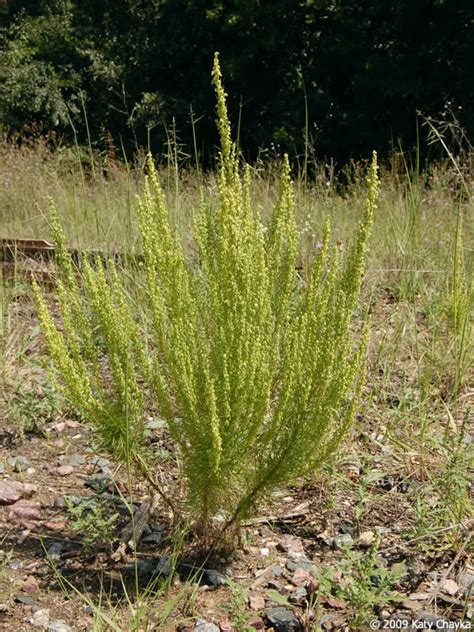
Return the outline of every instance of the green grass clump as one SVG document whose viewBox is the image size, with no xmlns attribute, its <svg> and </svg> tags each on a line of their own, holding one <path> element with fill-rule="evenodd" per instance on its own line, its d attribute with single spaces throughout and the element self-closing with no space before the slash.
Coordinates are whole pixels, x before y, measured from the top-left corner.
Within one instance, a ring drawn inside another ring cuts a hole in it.
<svg viewBox="0 0 474 632">
<path fill-rule="evenodd" d="M 213 205 L 203 194 L 194 218 L 194 237 L 191 258 L 169 219 L 164 195 L 150 158 L 143 199 L 139 203 L 139 222 L 143 245 L 147 305 L 139 306 L 148 313 L 151 326 L 145 339 L 135 320 L 135 309 L 113 264 L 84 260 L 82 279 L 78 279 L 66 250 L 64 236 L 56 219 L 54 226 L 62 275 L 58 288 L 62 325 L 60 330 L 36 288 L 41 322 L 62 390 L 82 416 L 94 423 L 99 443 L 119 460 L 133 463 L 145 474 L 150 468 L 144 442 L 143 416 L 149 394 L 166 420 L 179 451 L 187 487 L 188 507 L 206 541 L 213 532 L 213 518 L 218 512 L 225 517 L 221 530 L 229 530 L 254 511 L 257 502 L 274 488 L 322 464 L 337 448 L 352 422 L 364 381 L 367 328 L 355 334 L 352 319 L 357 302 L 378 187 L 376 155 L 370 165 L 365 212 L 352 246 L 342 262 L 338 247 L 331 247 L 329 222 L 315 256 L 302 276 L 296 272 L 298 237 L 289 162 L 284 160 L 277 203 L 266 226 L 251 199 L 251 169 L 246 168 L 242 177 L 230 126 L 217 56 L 213 71 L 221 146 L 219 165 L 219 205 Z"/>
</svg>

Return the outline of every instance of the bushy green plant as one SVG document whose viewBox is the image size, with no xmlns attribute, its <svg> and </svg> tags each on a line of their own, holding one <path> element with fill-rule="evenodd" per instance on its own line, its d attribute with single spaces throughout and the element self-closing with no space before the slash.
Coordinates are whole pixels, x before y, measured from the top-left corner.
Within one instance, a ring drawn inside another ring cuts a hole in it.
<svg viewBox="0 0 474 632">
<path fill-rule="evenodd" d="M 54 417 L 60 409 L 61 404 L 56 392 L 51 386 L 38 384 L 34 387 L 19 386 L 14 393 L 7 401 L 7 413 L 8 417 L 14 420 L 20 434 L 31 432 L 43 432 L 46 424 L 54 419 Z"/>
<path fill-rule="evenodd" d="M 102 546 L 110 543 L 113 537 L 119 515 L 116 513 L 111 514 L 109 510 L 104 503 L 92 501 L 84 501 L 75 505 L 66 497 L 67 508 L 70 520 L 69 525 L 73 534 L 78 534 L 82 535 L 82 543 L 85 549 L 88 550 L 97 546 Z"/>
<path fill-rule="evenodd" d="M 219 169 L 220 202 L 217 209 L 207 202 L 204 192 L 194 221 L 194 257 L 187 257 L 178 234 L 170 225 L 162 191 L 150 157 L 144 195 L 138 206 L 146 276 L 146 293 L 152 327 L 145 344 L 117 270 L 111 262 L 94 264 L 85 258 L 80 282 L 66 251 L 64 236 L 55 215 L 54 228 L 62 273 L 58 288 L 62 325 L 60 330 L 36 287 L 41 322 L 62 389 L 73 405 L 94 424 L 100 445 L 119 459 L 134 463 L 143 473 L 149 472 L 143 420 L 147 393 L 151 394 L 167 422 L 183 463 L 190 510 L 205 534 L 210 534 L 217 511 L 225 516 L 223 531 L 239 523 L 268 491 L 320 465 L 337 448 L 352 422 L 364 381 L 367 326 L 358 334 L 352 319 L 360 288 L 367 241 L 378 189 L 376 156 L 369 167 L 367 206 L 352 246 L 342 263 L 338 247 L 330 247 L 330 227 L 326 224 L 321 247 L 303 276 L 296 272 L 297 232 L 294 217 L 294 203 L 288 158 L 284 160 L 279 199 L 267 227 L 252 204 L 250 168 L 241 173 L 231 130 L 217 55 L 213 71 L 221 146 Z"/>
<path fill-rule="evenodd" d="M 400 598 L 399 594 L 394 590 L 396 585 L 403 576 L 405 572 L 398 572 L 385 566 L 377 554 L 380 537 L 378 533 L 373 544 L 368 552 L 356 550 L 349 546 L 344 548 L 342 559 L 336 564 L 335 568 L 327 568 L 321 571 L 318 577 L 319 583 L 318 596 L 331 595 L 343 600 L 352 610 L 350 620 L 352 625 L 351 629 L 360 630 L 363 625 L 368 623 L 375 615 L 374 611 Z"/>
</svg>

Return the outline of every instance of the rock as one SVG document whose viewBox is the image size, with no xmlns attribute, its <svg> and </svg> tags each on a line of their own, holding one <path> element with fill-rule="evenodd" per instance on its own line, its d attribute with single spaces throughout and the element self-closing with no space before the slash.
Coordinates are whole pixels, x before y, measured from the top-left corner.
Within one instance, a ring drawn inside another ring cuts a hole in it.
<svg viewBox="0 0 474 632">
<path fill-rule="evenodd" d="M 409 595 L 408 599 L 411 601 L 424 601 L 430 599 L 431 595 L 432 594 L 424 592 L 421 592 L 417 593 L 413 593 Z"/>
<path fill-rule="evenodd" d="M 165 530 L 163 525 L 156 525 L 149 530 L 151 531 L 142 538 L 142 542 L 146 544 L 153 544 L 155 545 L 160 544 L 163 539 Z M 128 506 L 127 509 L 127 513 L 130 513 Z"/>
<path fill-rule="evenodd" d="M 22 592 L 30 594 L 33 594 L 39 591 L 39 586 L 37 580 L 32 576 L 28 576 L 25 581 L 21 584 L 21 588 Z"/>
<path fill-rule="evenodd" d="M 268 557 L 268 556 L 270 552 L 269 548 L 265 547 L 264 547 L 260 549 L 260 555 L 263 557 Z"/>
<path fill-rule="evenodd" d="M 0 475 L 3 475 L 5 470 L 5 464 L 2 462 L 0 462 Z"/>
<path fill-rule="evenodd" d="M 314 579 L 313 575 L 309 572 L 301 568 L 297 568 L 294 573 L 290 580 L 295 586 L 302 586 L 307 583 L 313 581 Z"/>
<path fill-rule="evenodd" d="M 63 551 L 63 547 L 61 543 L 59 542 L 55 542 L 48 548 L 47 552 L 48 558 L 49 558 L 54 561 L 56 561 L 60 559 Z"/>
<path fill-rule="evenodd" d="M 234 632 L 234 629 L 230 621 L 226 619 L 219 622 L 219 626 L 220 632 Z"/>
<path fill-rule="evenodd" d="M 59 422 L 49 427 L 49 430 L 54 430 L 58 433 L 62 433 L 64 431 L 65 427 L 65 422 Z"/>
<path fill-rule="evenodd" d="M 22 499 L 13 504 L 10 508 L 8 515 L 8 519 L 12 522 L 23 524 L 29 526 L 36 521 L 40 519 L 40 513 L 41 505 L 37 502 Z"/>
<path fill-rule="evenodd" d="M 256 593 L 249 595 L 249 605 L 252 610 L 257 611 L 263 610 L 265 607 L 265 600 L 263 596 L 259 593 Z"/>
<path fill-rule="evenodd" d="M 459 590 L 459 587 L 457 583 L 453 580 L 449 579 L 446 579 L 441 583 L 440 588 L 442 592 L 448 595 L 453 596 L 457 594 Z"/>
<path fill-rule="evenodd" d="M 31 625 L 35 627 L 42 628 L 46 628 L 48 625 L 50 617 L 49 611 L 46 609 L 38 609 L 33 615 L 30 620 Z"/>
<path fill-rule="evenodd" d="M 100 493 L 104 491 L 110 486 L 112 482 L 112 478 L 109 474 L 101 473 L 94 477 L 85 480 L 84 485 L 94 490 L 95 491 Z"/>
<path fill-rule="evenodd" d="M 212 569 L 208 569 L 203 572 L 200 582 L 202 584 L 211 586 L 216 587 L 224 586 L 228 584 L 228 578 L 221 573 Z"/>
<path fill-rule="evenodd" d="M 248 622 L 248 627 L 253 628 L 256 630 L 262 631 L 266 628 L 265 627 L 263 620 L 260 618 L 256 618 Z"/>
<path fill-rule="evenodd" d="M 459 575 L 460 590 L 464 596 L 468 596 L 474 593 L 474 573 L 467 571 Z"/>
<path fill-rule="evenodd" d="M 62 620 L 55 620 L 50 623 L 47 629 L 47 632 L 73 632 L 72 628 L 68 625 Z"/>
<path fill-rule="evenodd" d="M 55 531 L 61 531 L 65 529 L 67 524 L 67 522 L 63 520 L 64 521 L 50 521 L 46 522 L 44 526 L 48 529 Z"/>
<path fill-rule="evenodd" d="M 74 467 L 70 465 L 62 465 L 54 469 L 53 473 L 61 477 L 67 476 L 73 473 L 74 471 Z"/>
<path fill-rule="evenodd" d="M 280 540 L 277 545 L 277 549 L 286 553 L 304 553 L 304 548 L 303 543 L 301 539 L 295 536 L 285 535 Z"/>
<path fill-rule="evenodd" d="M 314 573 L 314 567 L 313 563 L 309 560 L 304 558 L 296 561 L 289 559 L 287 560 L 286 565 L 287 569 L 291 571 L 295 571 L 299 569 L 305 571 L 309 573 Z"/>
<path fill-rule="evenodd" d="M 94 457 L 88 461 L 88 464 L 92 465 L 96 468 L 98 468 L 102 470 L 107 469 L 109 468 L 110 464 L 110 460 L 107 459 L 102 457 Z"/>
<path fill-rule="evenodd" d="M 195 632 L 220 632 L 219 628 L 216 624 L 211 623 L 204 621 L 206 620 L 198 619 L 194 628 Z"/>
<path fill-rule="evenodd" d="M 0 505 L 7 505 L 15 503 L 24 497 L 29 497 L 37 491 L 37 487 L 34 485 L 26 483 L 22 483 L 15 481 L 5 481 L 0 483 Z"/>
<path fill-rule="evenodd" d="M 471 445 L 474 440 L 474 436 L 472 434 L 466 433 L 463 437 L 463 443 L 466 445 Z"/>
<path fill-rule="evenodd" d="M 292 592 L 289 597 L 289 601 L 292 603 L 300 605 L 307 599 L 308 594 L 306 589 L 304 586 L 300 586 L 295 589 Z"/>
<path fill-rule="evenodd" d="M 134 564 L 130 564 L 124 567 L 124 573 L 129 576 L 134 576 L 137 572 L 139 579 L 149 579 L 160 576 L 167 577 L 173 572 L 173 566 L 171 557 L 164 555 L 154 559 L 148 559 L 138 560 L 136 565 Z"/>
<path fill-rule="evenodd" d="M 340 524 L 339 531 L 342 534 L 348 534 L 354 538 L 357 532 L 357 529 L 356 525 L 350 522 L 344 521 Z"/>
<path fill-rule="evenodd" d="M 344 549 L 344 548 L 353 544 L 353 539 L 351 535 L 347 533 L 334 537 L 332 541 L 332 547 L 335 549 Z"/>
<path fill-rule="evenodd" d="M 52 504 L 53 508 L 63 508 L 67 507 L 67 505 L 66 500 L 64 496 L 58 496 L 56 497 L 55 497 Z"/>
<path fill-rule="evenodd" d="M 274 628 L 275 632 L 298 632 L 303 629 L 299 621 L 291 610 L 283 607 L 275 607 L 267 611 L 266 616 L 269 625 Z"/>
<path fill-rule="evenodd" d="M 370 546 L 373 542 L 375 537 L 375 535 L 373 531 L 366 531 L 361 533 L 358 539 L 358 544 L 361 546 L 366 547 Z"/>
<path fill-rule="evenodd" d="M 32 465 L 28 458 L 19 454 L 18 456 L 10 457 L 7 461 L 10 466 L 18 473 L 26 472 Z"/>
<path fill-rule="evenodd" d="M 23 563 L 18 559 L 13 559 L 10 563 L 9 565 L 10 569 L 15 570 L 15 571 L 19 570 L 23 567 Z"/>
<path fill-rule="evenodd" d="M 28 606 L 33 607 L 35 604 L 32 598 L 22 595 L 16 595 L 14 600 L 17 603 Z"/>
<path fill-rule="evenodd" d="M 59 461 L 61 466 L 81 467 L 87 462 L 84 456 L 80 454 L 73 454 L 71 455 L 67 455 L 60 457 Z"/>
</svg>

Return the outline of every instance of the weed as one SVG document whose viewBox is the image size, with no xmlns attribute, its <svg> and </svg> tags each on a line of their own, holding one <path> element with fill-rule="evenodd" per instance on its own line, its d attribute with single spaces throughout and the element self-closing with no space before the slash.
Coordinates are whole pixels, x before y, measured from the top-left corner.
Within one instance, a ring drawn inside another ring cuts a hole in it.
<svg viewBox="0 0 474 632">
<path fill-rule="evenodd" d="M 323 594 L 343 600 L 352 610 L 350 620 L 353 630 L 360 630 L 362 625 L 374 617 L 376 610 L 392 602 L 400 596 L 394 589 L 403 575 L 395 572 L 385 566 L 382 560 L 377 554 L 379 541 L 378 536 L 368 552 L 360 551 L 349 546 L 344 548 L 342 559 L 331 569 L 323 569 L 318 576 L 319 588 L 314 598 L 316 603 Z"/>
<path fill-rule="evenodd" d="M 82 543 L 85 550 L 90 550 L 97 547 L 110 546 L 114 540 L 114 536 L 119 515 L 115 513 L 110 514 L 110 510 L 105 503 L 98 502 L 94 500 L 90 501 L 83 501 L 75 506 L 66 496 L 67 509 L 69 516 L 69 526 L 73 534 L 78 534 L 82 535 Z"/>
<path fill-rule="evenodd" d="M 35 432 L 43 432 L 47 423 L 55 419 L 61 406 L 61 400 L 56 390 L 49 384 L 39 385 L 19 386 L 12 394 L 7 402 L 6 413 L 8 417 L 14 424 L 20 434 Z"/>
</svg>

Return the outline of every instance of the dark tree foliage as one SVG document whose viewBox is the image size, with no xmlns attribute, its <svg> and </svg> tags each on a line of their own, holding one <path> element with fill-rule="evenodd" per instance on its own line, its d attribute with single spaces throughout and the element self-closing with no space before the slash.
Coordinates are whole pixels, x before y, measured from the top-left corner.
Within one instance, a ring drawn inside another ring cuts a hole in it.
<svg viewBox="0 0 474 632">
<path fill-rule="evenodd" d="M 43 130 L 53 129 L 67 139 L 86 140 L 86 115 L 93 141 L 100 146 L 102 139 L 111 137 L 129 151 L 149 141 L 159 151 L 174 120 L 182 143 L 192 146 L 191 111 L 203 159 L 212 154 L 215 142 L 213 97 L 209 77 L 213 53 L 219 49 L 234 122 L 241 120 L 239 140 L 241 148 L 250 158 L 273 146 L 301 155 L 307 137 L 316 155 L 342 160 L 367 155 L 374 146 L 384 153 L 400 142 L 408 149 L 416 143 L 417 111 L 436 116 L 448 100 L 459 106 L 463 125 L 472 133 L 474 126 L 474 2 L 467 0 L 173 0 L 3 0 L 1 17 L 4 26 L 0 41 L 0 117 L 7 132 L 23 132 L 32 125 Z"/>
</svg>

